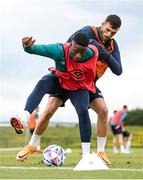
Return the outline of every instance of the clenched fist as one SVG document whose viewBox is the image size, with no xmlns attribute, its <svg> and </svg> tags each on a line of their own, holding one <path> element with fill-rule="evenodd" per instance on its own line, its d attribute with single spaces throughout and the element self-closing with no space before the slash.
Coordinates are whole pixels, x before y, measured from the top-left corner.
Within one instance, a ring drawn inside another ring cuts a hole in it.
<svg viewBox="0 0 143 180">
<path fill-rule="evenodd" d="M 22 39 L 22 43 L 23 47 L 28 47 L 32 46 L 35 42 L 36 40 L 31 37 L 25 37 Z"/>
</svg>

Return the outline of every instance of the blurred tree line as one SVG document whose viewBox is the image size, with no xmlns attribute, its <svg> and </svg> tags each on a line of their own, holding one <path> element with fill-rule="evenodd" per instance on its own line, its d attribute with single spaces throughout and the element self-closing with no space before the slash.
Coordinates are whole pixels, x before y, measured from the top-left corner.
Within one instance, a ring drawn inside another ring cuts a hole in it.
<svg viewBox="0 0 143 180">
<path fill-rule="evenodd" d="M 127 121 L 125 121 L 126 125 L 143 125 L 143 109 L 134 109 L 136 110 L 132 110 L 128 112 L 128 114 Z"/>
</svg>

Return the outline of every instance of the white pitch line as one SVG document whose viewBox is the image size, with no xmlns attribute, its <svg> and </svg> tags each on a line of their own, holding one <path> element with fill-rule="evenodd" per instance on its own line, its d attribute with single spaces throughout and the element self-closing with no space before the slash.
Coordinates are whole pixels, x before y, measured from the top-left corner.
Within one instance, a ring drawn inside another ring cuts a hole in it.
<svg viewBox="0 0 143 180">
<path fill-rule="evenodd" d="M 0 148 L 0 152 L 2 152 L 5 151 L 3 152 L 8 151 L 15 151 L 20 150 L 24 147 L 16 147 L 12 148 Z"/>
<path fill-rule="evenodd" d="M 19 169 L 26 170 L 41 170 L 50 169 L 54 170 L 52 169 L 63 170 L 61 169 L 66 170 L 72 170 L 75 168 L 73 167 L 26 167 L 12 166 L 11 167 L 5 166 L 0 166 L 0 169 L 14 169 L 21 170 Z M 121 168 L 110 168 L 107 170 L 105 171 L 130 171 L 143 172 L 143 169 L 132 169 L 134 168 L 130 169 L 126 168 L 125 169 Z"/>
<path fill-rule="evenodd" d="M 33 170 L 42 169 L 40 170 L 45 169 L 73 169 L 73 167 L 25 167 L 13 166 L 9 167 L 5 166 L 0 166 L 0 169 L 16 169 L 21 170 L 19 169 L 26 170 Z"/>
<path fill-rule="evenodd" d="M 107 170 L 116 171 L 134 171 L 143 172 L 143 171 L 142 167 L 141 169 L 136 169 L 130 168 L 132 169 L 126 168 L 122 169 L 124 168 L 110 168 Z"/>
</svg>

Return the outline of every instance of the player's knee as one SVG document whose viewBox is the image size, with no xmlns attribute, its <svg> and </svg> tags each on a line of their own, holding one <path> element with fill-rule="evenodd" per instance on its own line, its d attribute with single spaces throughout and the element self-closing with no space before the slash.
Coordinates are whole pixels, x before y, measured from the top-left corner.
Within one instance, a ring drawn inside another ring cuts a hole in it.
<svg viewBox="0 0 143 180">
<path fill-rule="evenodd" d="M 99 116 L 103 119 L 107 119 L 108 117 L 108 108 L 105 106 L 101 108 L 100 109 L 98 112 L 98 116 Z"/>
<path fill-rule="evenodd" d="M 77 112 L 79 116 L 83 116 L 83 117 L 87 115 L 88 113 L 88 109 L 86 107 L 82 106 L 79 108 L 77 108 Z"/>
</svg>

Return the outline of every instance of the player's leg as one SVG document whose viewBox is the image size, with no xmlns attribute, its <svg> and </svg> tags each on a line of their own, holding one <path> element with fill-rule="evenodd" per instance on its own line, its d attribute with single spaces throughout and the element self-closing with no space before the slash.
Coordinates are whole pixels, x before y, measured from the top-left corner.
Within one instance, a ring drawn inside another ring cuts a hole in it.
<svg viewBox="0 0 143 180">
<path fill-rule="evenodd" d="M 36 152 L 38 153 L 42 153 L 41 147 L 40 138 L 38 142 L 37 141 L 37 145 Z M 34 132 L 35 128 L 29 128 L 31 136 L 31 138 Z"/>
<path fill-rule="evenodd" d="M 23 112 L 17 117 L 12 117 L 10 120 L 11 124 L 14 128 L 17 134 L 22 134 L 23 132 L 23 124 L 28 122 L 29 119 L 31 114 L 34 110 L 40 103 L 44 95 L 48 93 L 48 94 L 55 93 L 60 93 L 61 91 L 61 86 L 60 86 L 58 78 L 53 74 L 55 73 L 50 73 L 41 78 L 41 81 L 40 79 L 32 92 L 29 96 L 26 102 L 26 104 Z"/>
<path fill-rule="evenodd" d="M 49 73 L 51 74 L 48 74 L 41 78 L 41 81 L 40 79 L 32 92 L 29 96 L 26 103 L 24 110 L 29 112 L 31 114 L 34 110 L 40 103 L 42 99 L 45 94 L 50 94 L 61 93 L 61 87 L 59 81 L 59 80 L 55 75 L 54 73 Z"/>
<path fill-rule="evenodd" d="M 126 150 L 129 154 L 131 151 L 131 147 L 132 135 L 133 137 L 132 133 L 129 133 L 129 137 L 128 137 L 126 146 Z"/>
<path fill-rule="evenodd" d="M 90 148 L 91 132 L 91 124 L 88 111 L 89 101 L 89 95 L 87 91 L 85 90 L 77 90 L 71 94 L 70 99 L 73 105 L 74 106 L 78 116 L 79 122 L 79 126 L 81 139 L 82 151 L 82 156 L 86 156 L 85 155 L 90 153 Z"/>
<path fill-rule="evenodd" d="M 126 153 L 125 147 L 124 146 L 123 133 L 121 126 L 117 128 L 116 127 L 115 125 L 114 127 L 116 136 L 118 140 L 118 142 L 120 146 L 120 153 Z"/>
<path fill-rule="evenodd" d="M 113 125 L 112 123 L 111 128 L 114 135 L 115 136 L 116 136 L 117 141 L 120 147 L 120 152 L 122 153 L 126 153 L 125 146 L 124 148 L 123 134 L 121 126 L 120 125 L 117 129 L 117 125 Z"/>
<path fill-rule="evenodd" d="M 123 137 L 122 133 L 118 133 L 117 136 L 120 147 L 120 152 L 122 153 L 126 153 L 126 151 L 124 145 Z"/>
<path fill-rule="evenodd" d="M 125 130 L 124 132 L 123 130 L 123 138 L 125 139 L 124 142 L 127 153 L 130 153 L 131 151 L 131 143 L 132 137 L 132 133 L 129 133 L 129 132 Z"/>
<path fill-rule="evenodd" d="M 108 118 L 108 110 L 105 102 L 103 98 L 98 98 L 94 99 L 90 104 L 90 107 L 96 112 L 98 117 L 97 118 L 97 137 L 105 137 L 107 136 L 107 132 Z M 104 151 L 104 147 L 105 147 L 104 145 L 103 149 Z"/>
<path fill-rule="evenodd" d="M 117 139 L 115 135 L 114 134 L 112 139 L 113 149 L 113 153 L 118 153 L 117 143 Z"/>
<path fill-rule="evenodd" d="M 118 139 L 117 139 L 115 126 L 112 126 L 111 124 L 111 129 L 113 136 L 112 140 L 113 148 L 113 153 L 118 153 L 117 145 L 118 143 Z"/>
<path fill-rule="evenodd" d="M 45 109 L 42 114 L 41 114 L 39 119 L 36 125 L 36 127 L 34 133 L 38 135 L 42 135 L 43 131 L 44 132 L 48 125 L 50 119 L 58 108 L 59 107 L 62 105 L 62 100 L 60 98 L 56 97 L 49 97 L 48 102 Z"/>
<path fill-rule="evenodd" d="M 90 106 L 97 114 L 97 155 L 103 159 L 106 163 L 107 164 L 111 164 L 111 163 L 108 158 L 105 152 L 105 148 L 107 136 L 108 119 L 108 109 L 105 102 L 100 90 L 96 87 L 96 93 L 90 93 Z"/>
<path fill-rule="evenodd" d="M 40 116 L 36 125 L 34 132 L 28 145 L 22 150 L 17 154 L 16 159 L 18 161 L 22 161 L 26 160 L 29 155 L 36 151 L 37 145 L 40 140 L 41 136 L 47 127 L 50 119 L 59 106 L 62 104 L 62 100 L 56 97 L 50 97 L 48 101 L 48 103 L 44 111 Z"/>
</svg>

